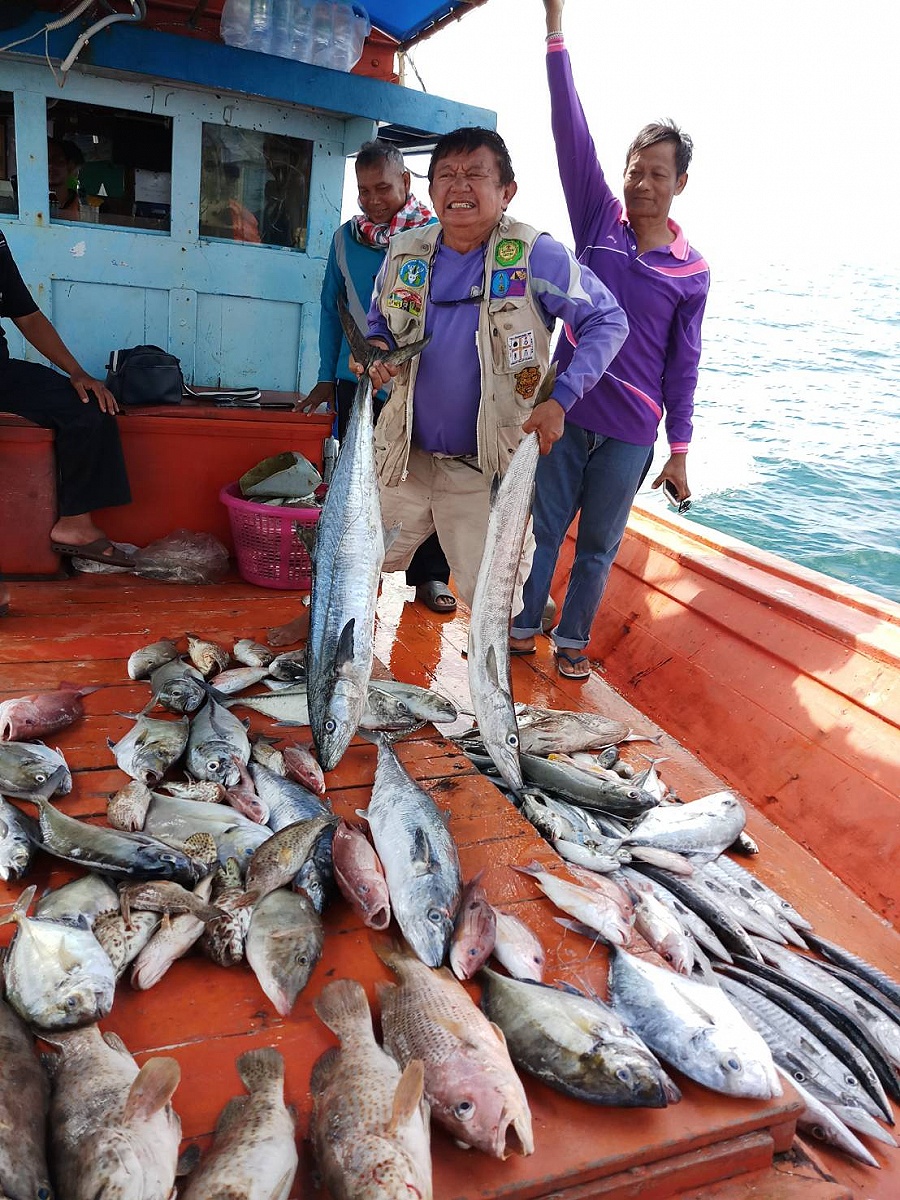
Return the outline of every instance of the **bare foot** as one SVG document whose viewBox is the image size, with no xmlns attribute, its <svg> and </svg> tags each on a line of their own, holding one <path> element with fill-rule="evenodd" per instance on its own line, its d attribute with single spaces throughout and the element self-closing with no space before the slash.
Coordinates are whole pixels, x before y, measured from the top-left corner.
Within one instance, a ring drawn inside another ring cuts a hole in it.
<svg viewBox="0 0 900 1200">
<path fill-rule="evenodd" d="M 50 531 L 50 541 L 69 546 L 85 546 L 105 537 L 104 531 L 93 522 L 91 514 L 87 513 L 76 516 L 63 517 L 59 518 Z"/>
<path fill-rule="evenodd" d="M 291 645 L 307 638 L 309 629 L 309 609 L 305 607 L 299 616 L 286 624 L 276 627 L 272 627 L 267 630 L 267 641 L 270 646 L 277 647 Z"/>
</svg>

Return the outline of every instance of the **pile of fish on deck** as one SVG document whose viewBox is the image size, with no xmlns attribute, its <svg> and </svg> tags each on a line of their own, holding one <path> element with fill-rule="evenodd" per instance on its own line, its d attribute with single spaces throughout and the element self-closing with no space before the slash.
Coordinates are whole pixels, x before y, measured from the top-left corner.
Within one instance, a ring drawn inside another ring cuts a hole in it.
<svg viewBox="0 0 900 1200">
<path fill-rule="evenodd" d="M 211 1148 L 199 1165 L 178 1158 L 181 1125 L 170 1103 L 180 1075 L 174 1059 L 152 1058 L 140 1070 L 120 1041 L 98 1028 L 129 965 L 132 987 L 149 988 L 194 944 L 223 967 L 246 958 L 279 1014 L 288 1014 L 323 952 L 322 912 L 334 881 L 368 927 L 384 932 L 393 917 L 404 940 L 374 945 L 398 981 L 380 991 L 381 1046 L 363 986 L 350 978 L 329 982 L 312 1006 L 341 1044 L 317 1060 L 310 1081 L 313 1109 L 309 1133 L 323 1179 L 335 1198 L 368 1197 L 376 1165 L 379 1197 L 431 1197 L 430 1120 L 460 1142 L 500 1159 L 534 1151 L 531 1113 L 518 1071 L 592 1104 L 663 1107 L 680 1099 L 668 1067 L 723 1094 L 766 1099 L 779 1094 L 782 1070 L 805 1098 L 804 1126 L 865 1162 L 879 1165 L 856 1133 L 890 1144 L 891 1100 L 900 1098 L 900 987 L 852 955 L 816 937 L 805 918 L 723 852 L 754 847 L 742 835 L 745 811 L 729 792 L 676 804 L 652 763 L 639 775 L 619 760 L 617 747 L 636 735 L 603 715 L 530 709 L 513 702 L 507 629 L 537 456 L 535 437 L 525 439 L 496 493 L 469 629 L 468 672 L 476 728 L 458 741 L 559 853 L 558 864 L 518 863 L 563 913 L 563 924 L 610 948 L 609 1001 L 543 982 L 544 947 L 524 922 L 491 906 L 478 880 L 464 881 L 445 816 L 401 764 L 386 733 L 456 718 L 452 704 L 413 685 L 372 681 L 375 603 L 384 549 L 372 460 L 371 389 L 363 382 L 319 524 L 307 653 L 280 656 L 244 638 L 229 653 L 213 641 L 189 635 L 187 663 L 173 642 L 156 643 L 131 655 L 128 675 L 151 680 L 148 707 L 111 751 L 131 782 L 109 799 L 107 827 L 68 817 L 55 799 L 73 788 L 64 758 L 37 741 L 81 716 L 81 692 L 74 688 L 0 704 L 0 794 L 38 806 L 37 822 L 9 800 L 0 800 L 0 876 L 23 878 L 38 849 L 89 872 L 38 900 L 25 889 L 9 917 L 18 927 L 3 965 L 5 1002 L 0 1002 L 0 1193 L 13 1200 L 50 1196 L 51 1178 L 63 1200 L 110 1194 L 165 1200 L 179 1172 L 189 1172 L 179 1191 L 192 1200 L 221 1195 L 286 1200 L 298 1166 L 293 1116 L 284 1104 L 284 1065 L 276 1049 L 249 1051 L 236 1064 L 247 1093 L 225 1107 Z M 323 782 L 360 728 L 372 730 L 379 749 L 364 831 L 333 816 Z M 289 725 L 310 725 L 318 763 L 303 746 L 250 737 L 230 709 L 239 704 Z M 50 1083 L 33 1048 L 32 1030 L 56 1048 Z M 478 975 L 483 1012 L 462 982 Z M 48 1102 L 51 1170 L 43 1137 Z M 257 683 L 281 690 L 245 695 Z M 147 715 L 159 705 L 174 717 Z"/>
</svg>

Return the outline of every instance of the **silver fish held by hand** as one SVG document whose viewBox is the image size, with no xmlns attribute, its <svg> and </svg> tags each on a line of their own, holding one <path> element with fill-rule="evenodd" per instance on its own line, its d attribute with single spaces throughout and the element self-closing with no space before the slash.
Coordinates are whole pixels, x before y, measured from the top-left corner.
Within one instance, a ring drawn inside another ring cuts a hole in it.
<svg viewBox="0 0 900 1200">
<path fill-rule="evenodd" d="M 310 722 L 319 761 L 325 773 L 335 768 L 357 730 L 366 704 L 373 659 L 375 611 L 385 546 L 374 451 L 372 382 L 367 369 L 376 359 L 399 364 L 418 354 L 426 343 L 418 342 L 389 353 L 369 345 L 344 308 L 340 316 L 353 354 L 364 367 L 353 402 L 350 420 L 315 533 L 313 574 L 307 654 Z"/>
<path fill-rule="evenodd" d="M 447 954 L 462 890 L 460 867 L 456 846 L 442 816 L 431 797 L 410 776 L 400 763 L 391 747 L 383 739 L 379 744 L 376 770 L 369 807 L 365 813 L 375 847 L 387 880 L 392 910 L 406 940 L 423 962 L 432 967 L 440 966 Z"/>
<path fill-rule="evenodd" d="M 494 480 L 486 540 L 476 583 L 469 626 L 467 662 L 470 695 L 481 739 L 502 777 L 515 792 L 522 791 L 523 781 L 519 760 L 519 740 L 510 676 L 509 631 L 511 613 L 532 501 L 535 473 L 540 453 L 540 444 L 536 433 L 530 433 L 519 445 L 502 480 Z M 546 383 L 555 379 L 555 369 L 551 371 L 542 383 L 537 402 L 547 398 Z"/>
</svg>

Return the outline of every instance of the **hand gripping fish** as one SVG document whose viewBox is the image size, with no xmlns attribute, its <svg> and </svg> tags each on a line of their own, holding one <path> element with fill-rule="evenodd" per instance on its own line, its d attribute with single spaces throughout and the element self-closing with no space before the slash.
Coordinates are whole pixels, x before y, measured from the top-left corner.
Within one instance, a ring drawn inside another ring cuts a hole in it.
<svg viewBox="0 0 900 1200">
<path fill-rule="evenodd" d="M 527 523 L 530 518 L 535 475 L 540 451 L 537 433 L 530 433 L 520 443 L 501 481 L 494 480 L 486 540 L 473 598 L 468 641 L 468 676 L 473 708 L 483 743 L 504 780 L 516 792 L 521 792 L 523 781 L 519 760 L 519 739 L 510 679 L 509 630 L 511 611 Z M 540 384 L 535 405 L 549 398 L 556 378 L 555 367 L 551 367 Z"/>
<path fill-rule="evenodd" d="M 366 368 L 359 381 L 346 434 L 317 527 L 311 555 L 314 566 L 307 651 L 309 717 L 319 762 L 325 772 L 336 767 L 357 729 L 365 706 L 373 659 L 375 611 L 385 544 L 374 455 L 372 383 L 367 370 L 376 359 L 399 365 L 418 354 L 426 344 L 426 339 L 387 353 L 368 344 L 343 307 L 340 316 L 353 356 Z"/>
</svg>

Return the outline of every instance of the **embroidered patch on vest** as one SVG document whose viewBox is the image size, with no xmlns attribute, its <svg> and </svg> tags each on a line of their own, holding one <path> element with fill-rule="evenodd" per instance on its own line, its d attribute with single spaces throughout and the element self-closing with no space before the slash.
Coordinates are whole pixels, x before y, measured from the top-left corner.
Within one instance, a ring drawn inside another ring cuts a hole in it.
<svg viewBox="0 0 900 1200">
<path fill-rule="evenodd" d="M 525 399 L 530 399 L 535 393 L 541 378 L 541 373 L 539 367 L 527 367 L 516 374 L 516 392 Z"/>
<path fill-rule="evenodd" d="M 507 337 L 507 354 L 508 366 L 512 368 L 535 360 L 535 339 L 533 331 L 528 331 Z"/>
<path fill-rule="evenodd" d="M 497 270 L 492 272 L 490 293 L 493 298 L 520 297 L 526 295 L 527 279 L 527 270 L 523 267 L 511 269 Z"/>
<path fill-rule="evenodd" d="M 388 308 L 406 311 L 413 317 L 420 317 L 422 310 L 422 298 L 420 293 L 404 289 L 396 289 L 389 294 L 386 303 Z"/>
<path fill-rule="evenodd" d="M 524 244 L 522 240 L 516 239 L 503 239 L 496 245 L 495 256 L 496 262 L 501 266 L 507 267 L 516 264 L 524 257 Z"/>
<path fill-rule="evenodd" d="M 407 287 L 420 288 L 424 286 L 427 274 L 427 263 L 421 258 L 404 260 L 400 267 L 398 273 L 400 279 Z"/>
</svg>

